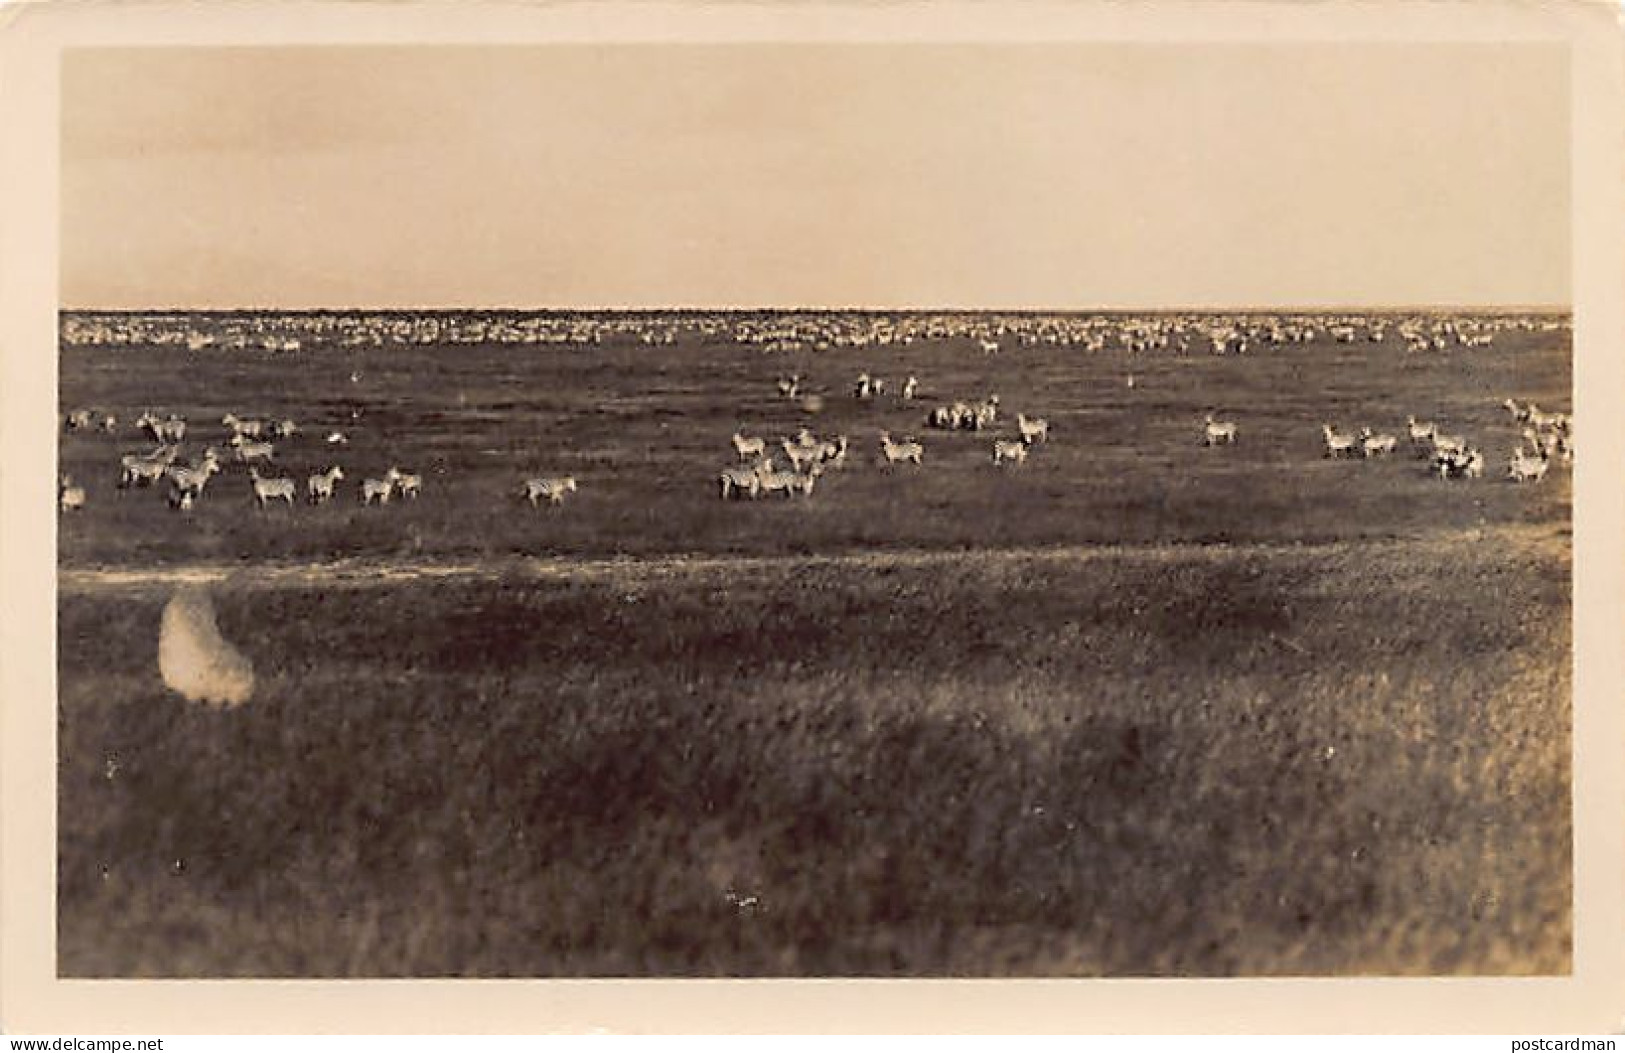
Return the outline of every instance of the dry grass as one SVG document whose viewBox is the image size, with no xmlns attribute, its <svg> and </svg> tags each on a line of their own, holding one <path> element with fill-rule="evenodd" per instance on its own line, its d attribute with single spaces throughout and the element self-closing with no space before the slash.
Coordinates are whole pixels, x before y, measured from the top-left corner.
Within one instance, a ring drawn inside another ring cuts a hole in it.
<svg viewBox="0 0 1625 1053">
<path fill-rule="evenodd" d="M 1562 335 L 1509 335 L 1481 351 L 1408 355 L 1396 345 L 1311 345 L 1229 358 L 1015 349 L 988 359 L 959 344 L 779 358 L 722 346 L 311 350 L 297 357 L 140 349 L 63 350 L 62 400 L 134 417 L 146 405 L 210 423 L 228 411 L 294 418 L 308 429 L 278 455 L 295 475 L 335 459 L 318 440 L 328 424 L 348 430 L 347 485 L 396 463 L 426 475 L 420 502 L 362 510 L 349 489 L 333 506 L 255 513 L 242 468 L 229 469 L 189 518 L 146 491 L 115 495 L 112 469 L 133 436 L 65 435 L 62 466 L 88 487 L 90 503 L 61 526 L 59 839 L 59 972 L 72 976 L 1040 975 L 1519 974 L 1566 972 L 1570 953 L 1569 479 L 1520 488 L 1496 476 L 1518 433 L 1498 403 L 1507 396 L 1567 408 L 1570 356 Z M 201 564 L 242 572 L 212 590 L 220 632 L 254 663 L 254 701 L 226 712 L 189 705 L 164 689 L 155 659 L 165 592 L 139 575 Z M 852 436 L 856 461 L 805 502 L 721 503 L 713 485 L 734 429 L 787 435 L 803 424 Z M 1349 464 L 1321 458 L 1319 422 L 1399 430 L 1407 413 L 1442 420 L 1486 447 L 1489 478 L 1445 484 L 1411 458 Z M 1052 424 L 1053 440 L 1016 471 L 992 467 L 989 437 L 932 434 L 918 424 L 931 400 L 987 394 Z M 512 491 L 530 472 L 576 474 L 583 489 L 560 510 L 522 509 Z M 858 371 L 922 379 L 922 404 L 856 403 L 845 388 Z M 870 460 L 880 429 L 925 439 L 926 468 L 888 475 Z M 356 579 L 338 559 L 477 570 L 443 577 Z M 772 397 L 774 376 L 797 370 L 827 396 L 817 416 Z M 1235 448 L 1202 450 L 1201 423 L 1209 409 L 1242 426 Z"/>
<path fill-rule="evenodd" d="M 74 433 L 62 438 L 62 467 L 87 487 L 88 507 L 62 520 L 61 553 L 67 565 L 326 560 L 336 556 L 482 559 L 511 555 L 785 554 L 912 548 L 967 550 L 1095 543 L 1276 542 L 1419 537 L 1440 529 L 1567 521 L 1571 496 L 1566 472 L 1525 488 L 1501 479 L 1519 429 L 1499 404 L 1510 395 L 1557 409 L 1571 406 L 1566 335 L 1509 333 L 1488 349 L 1410 356 L 1399 345 L 1301 345 L 1239 357 L 1148 355 L 1015 348 L 991 359 L 946 341 L 884 352 L 773 356 L 727 344 L 692 342 L 671 349 L 470 347 L 311 351 L 301 356 L 152 349 L 64 349 L 62 404 L 114 410 L 129 421 L 146 405 L 184 413 L 194 424 L 191 455 L 226 436 L 218 422 L 226 411 L 298 420 L 307 430 L 278 449 L 279 467 L 299 480 L 337 460 L 347 476 L 333 505 L 256 512 L 245 468 L 231 465 L 189 517 L 172 512 L 155 491 L 117 495 L 118 451 L 141 447 L 139 438 Z M 728 438 L 738 427 L 773 439 L 803 426 L 852 438 L 851 467 L 824 479 L 810 502 L 724 503 L 717 498 L 717 472 L 734 457 Z M 1407 453 L 1379 463 L 1329 462 L 1322 458 L 1321 421 L 1402 433 L 1406 414 L 1439 420 L 1483 445 L 1490 464 L 1486 479 L 1470 486 L 1440 482 Z M 929 431 L 922 421 L 933 400 L 999 394 L 1013 435 L 1017 411 L 1050 419 L 1053 439 L 1017 470 L 994 468 L 991 436 Z M 393 463 L 425 475 L 421 501 L 360 508 L 355 488 Z M 861 370 L 922 379 L 920 403 L 857 402 L 846 385 Z M 528 474 L 576 475 L 582 487 L 563 508 L 534 512 L 517 500 L 520 481 Z M 875 464 L 881 429 L 925 442 L 926 467 L 886 472 Z M 793 370 L 830 391 L 826 410 L 813 416 L 774 395 L 774 377 Z M 1202 449 L 1202 417 L 1215 409 L 1242 429 L 1235 447 Z M 353 444 L 337 454 L 321 441 L 329 425 L 345 429 Z"/>
<path fill-rule="evenodd" d="M 633 975 L 1232 975 L 1564 972 L 1569 952 L 1567 558 L 1561 546 L 1509 534 L 1482 540 L 1261 551 L 1188 549 L 1071 561 L 992 555 L 890 570 L 784 565 L 744 580 L 722 567 L 680 574 L 362 588 L 239 588 L 218 596 L 222 628 L 263 670 L 256 701 L 229 713 L 193 709 L 162 691 L 151 658 L 160 594 L 67 595 L 62 606 L 61 967 L 65 975 L 456 976 Z"/>
</svg>

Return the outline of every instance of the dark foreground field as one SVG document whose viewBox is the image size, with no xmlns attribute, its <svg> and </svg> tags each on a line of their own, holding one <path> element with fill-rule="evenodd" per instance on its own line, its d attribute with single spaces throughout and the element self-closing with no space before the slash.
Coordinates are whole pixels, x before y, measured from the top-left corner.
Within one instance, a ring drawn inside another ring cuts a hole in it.
<svg viewBox="0 0 1625 1053">
<path fill-rule="evenodd" d="M 74 976 L 1034 975 L 1526 974 L 1567 971 L 1570 947 L 1568 541 L 1554 529 L 1506 528 L 1403 544 L 1119 550 L 862 562 L 631 565 L 581 574 L 331 588 L 219 586 L 220 625 L 261 667 L 259 696 L 241 711 L 208 712 L 165 693 L 152 658 L 162 589 L 67 590 L 61 603 L 60 972 Z"/>
</svg>

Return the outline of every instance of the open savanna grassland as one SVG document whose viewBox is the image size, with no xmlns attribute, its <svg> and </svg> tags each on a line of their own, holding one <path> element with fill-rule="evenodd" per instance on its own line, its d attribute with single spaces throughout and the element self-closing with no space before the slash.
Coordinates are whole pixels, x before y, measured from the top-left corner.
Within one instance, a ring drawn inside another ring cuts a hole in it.
<svg viewBox="0 0 1625 1053">
<path fill-rule="evenodd" d="M 312 349 L 295 355 L 158 348 L 63 349 L 61 403 L 117 413 L 121 434 L 65 434 L 61 467 L 87 488 L 88 507 L 61 522 L 63 564 L 261 563 L 267 560 L 710 552 L 750 554 L 1206 541 L 1312 541 L 1419 536 L 1440 529 L 1567 520 L 1568 478 L 1520 489 L 1501 478 L 1520 430 L 1499 403 L 1509 396 L 1566 411 L 1571 405 L 1567 334 L 1511 331 L 1487 348 L 1409 355 L 1399 341 L 1266 347 L 1246 356 L 1102 353 L 1016 345 L 987 357 L 962 340 L 790 356 L 691 337 L 671 348 L 647 348 L 630 341 L 601 346 Z M 332 506 L 256 511 L 245 468 L 232 464 L 190 514 L 173 513 L 156 490 L 117 492 L 119 452 L 145 448 L 131 423 L 144 407 L 182 414 L 193 424 L 186 456 L 225 442 L 224 413 L 295 420 L 305 431 L 277 448 L 278 469 L 298 479 L 335 462 L 347 473 Z M 821 435 L 847 434 L 853 446 L 849 467 L 829 473 L 808 502 L 721 502 L 716 476 L 736 458 L 728 437 L 737 429 L 772 440 L 805 425 Z M 1486 479 L 1463 486 L 1440 481 L 1406 453 L 1365 464 L 1323 459 L 1320 423 L 1403 435 L 1409 413 L 1466 436 L 1486 451 Z M 1017 470 L 994 468 L 989 434 L 932 432 L 923 425 L 928 405 L 999 394 L 1010 436 L 1017 411 L 1050 420 L 1053 438 Z M 421 500 L 365 510 L 356 499 L 360 480 L 394 465 L 425 476 Z M 575 474 L 581 489 L 558 514 L 531 511 L 517 497 L 523 477 Z M 881 429 L 925 443 L 923 469 L 876 467 Z M 812 415 L 775 395 L 775 377 L 796 370 L 826 394 L 824 411 Z M 1234 448 L 1202 449 L 1202 419 L 1209 410 L 1240 425 Z M 887 395 L 868 403 L 851 397 L 851 381 L 863 370 L 890 379 Z M 920 400 L 908 405 L 891 395 L 909 373 L 920 378 Z M 336 452 L 322 438 L 340 427 L 352 445 Z"/>
<path fill-rule="evenodd" d="M 961 344 L 776 357 L 726 345 L 337 350 L 299 354 L 64 349 L 62 401 L 133 416 L 146 406 L 210 423 L 228 411 L 294 418 L 310 432 L 278 449 L 291 474 L 336 459 L 353 481 L 397 463 L 426 476 L 421 501 L 361 510 L 351 489 L 333 506 L 255 511 L 241 467 L 231 468 L 187 517 L 147 490 L 115 495 L 116 455 L 134 436 L 66 435 L 62 464 L 89 488 L 88 508 L 60 519 L 58 971 L 67 976 L 1241 975 L 1558 973 L 1570 968 L 1570 479 L 1518 487 L 1500 477 L 1518 433 L 1500 399 L 1569 408 L 1566 335 L 1505 333 L 1491 348 L 1411 356 L 1395 346 L 1314 344 L 1228 358 L 1011 348 L 988 358 Z M 254 701 L 230 712 L 184 704 L 160 683 L 154 652 L 168 582 L 208 565 L 221 629 L 258 667 Z M 714 485 L 733 431 L 785 435 L 802 425 L 852 437 L 855 457 L 805 501 L 720 502 Z M 1362 464 L 1320 457 L 1319 422 L 1401 432 L 1408 412 L 1467 434 L 1490 459 L 1484 480 L 1441 482 L 1408 454 Z M 1016 472 L 993 469 L 989 437 L 928 432 L 926 405 L 989 394 L 1052 423 L 1052 440 Z M 921 378 L 921 405 L 856 402 L 847 386 L 858 371 Z M 578 475 L 582 490 L 561 508 L 532 512 L 512 495 L 528 472 Z M 871 462 L 881 427 L 925 441 L 924 469 L 883 471 Z M 773 378 L 797 370 L 828 394 L 818 415 L 773 397 Z M 1210 407 L 1242 428 L 1234 449 L 1202 449 L 1201 417 Z M 326 427 L 343 427 L 353 444 L 334 458 L 319 442 Z"/>
<path fill-rule="evenodd" d="M 758 560 L 743 574 L 725 564 L 610 564 L 583 572 L 331 588 L 218 587 L 219 624 L 260 666 L 258 695 L 240 710 L 213 712 L 165 693 L 152 657 L 163 589 L 67 591 L 60 602 L 59 969 L 71 976 L 1234 975 L 1566 972 L 1570 945 L 1568 564 L 1562 541 L 1538 529 L 1500 529 L 1480 539 L 1271 548 L 1190 547 L 963 555 L 901 561 Z"/>
</svg>

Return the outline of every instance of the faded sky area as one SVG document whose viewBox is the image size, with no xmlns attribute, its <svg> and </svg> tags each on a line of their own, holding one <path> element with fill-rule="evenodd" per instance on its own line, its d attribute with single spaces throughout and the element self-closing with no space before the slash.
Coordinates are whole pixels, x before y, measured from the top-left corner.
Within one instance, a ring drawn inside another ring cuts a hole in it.
<svg viewBox="0 0 1625 1053">
<path fill-rule="evenodd" d="M 1464 304 L 1567 305 L 1570 295 L 1568 62 L 1563 47 L 1478 45 L 694 45 L 120 49 L 69 51 L 62 64 L 62 295 L 64 307 L 655 306 L 1095 307 Z"/>
</svg>

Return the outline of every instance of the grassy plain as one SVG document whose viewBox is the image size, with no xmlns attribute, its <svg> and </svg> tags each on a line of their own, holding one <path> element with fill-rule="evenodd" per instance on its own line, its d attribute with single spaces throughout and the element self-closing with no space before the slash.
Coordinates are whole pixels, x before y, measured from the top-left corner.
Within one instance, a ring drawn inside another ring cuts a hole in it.
<svg viewBox="0 0 1625 1053">
<path fill-rule="evenodd" d="M 1522 488 L 1495 476 L 1517 435 L 1497 403 L 1509 395 L 1567 409 L 1568 349 L 1508 337 L 1491 349 L 1434 356 L 1363 345 L 1280 349 L 1241 359 L 1103 356 L 1013 349 L 994 359 L 943 346 L 787 360 L 724 347 L 315 353 L 308 358 L 64 351 L 64 403 L 180 411 L 197 421 L 252 410 L 350 429 L 352 477 L 395 461 L 429 476 L 417 505 L 254 511 L 235 468 L 187 522 L 152 495 L 93 487 L 91 507 L 62 521 L 59 626 L 59 972 L 68 976 L 1103 975 L 1529 974 L 1567 971 L 1570 949 L 1568 478 Z M 848 373 L 919 374 L 926 397 L 999 393 L 1005 405 L 1051 418 L 1055 439 L 1019 472 L 995 473 L 980 438 L 926 432 L 928 467 L 912 477 L 854 463 L 804 504 L 723 504 L 709 485 L 735 427 L 788 433 L 807 417 L 771 396 L 774 375 L 798 367 L 833 396 L 811 427 L 850 434 L 867 455 L 879 426 L 899 431 L 924 410 L 846 399 Z M 232 572 L 214 591 L 222 629 L 259 667 L 257 698 L 239 711 L 211 713 L 165 693 L 153 659 L 163 583 L 96 581 L 94 568 L 183 568 L 201 561 Z M 1409 458 L 1359 465 L 1319 458 L 1318 422 L 1399 427 L 1407 411 L 1450 421 L 1491 453 L 1484 481 L 1440 483 Z M 326 575 L 330 557 L 479 567 L 441 580 L 370 582 Z M 580 474 L 579 502 L 535 515 L 503 494 L 528 468 Z M 64 466 L 89 482 L 117 445 L 104 437 L 65 437 Z M 1201 413 L 1210 406 L 1242 422 L 1234 450 L 1199 448 Z M 311 565 L 283 580 L 256 573 L 273 561 Z M 295 442 L 290 461 L 327 459 Z"/>
</svg>

